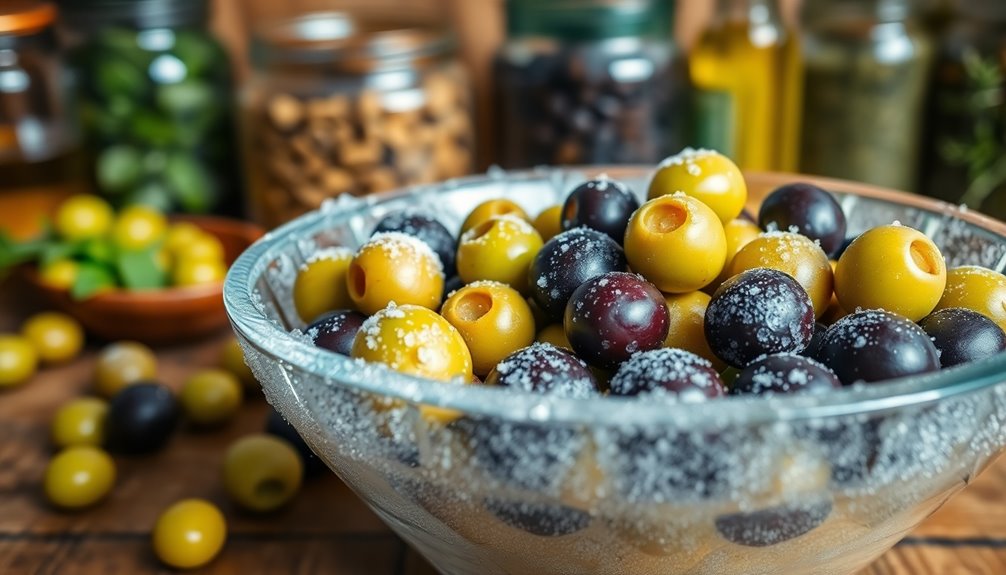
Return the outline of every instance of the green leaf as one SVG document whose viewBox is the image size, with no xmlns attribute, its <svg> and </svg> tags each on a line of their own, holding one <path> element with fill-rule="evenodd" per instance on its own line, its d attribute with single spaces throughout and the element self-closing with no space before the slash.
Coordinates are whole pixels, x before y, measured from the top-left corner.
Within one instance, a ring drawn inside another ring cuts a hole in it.
<svg viewBox="0 0 1006 575">
<path fill-rule="evenodd" d="M 173 154 L 169 160 L 164 176 L 175 197 L 187 213 L 203 213 L 209 210 L 217 195 L 214 182 L 208 170 L 194 157 L 184 154 Z"/>
<path fill-rule="evenodd" d="M 90 262 L 81 262 L 78 269 L 76 280 L 70 291 L 71 297 L 76 300 L 81 300 L 89 298 L 104 289 L 115 285 L 115 279 L 112 271 L 108 268 L 102 265 Z"/>
<path fill-rule="evenodd" d="M 54 242 L 43 247 L 38 258 L 41 267 L 45 267 L 56 261 L 69 258 L 74 256 L 81 252 L 83 246 L 81 244 Z"/>
<path fill-rule="evenodd" d="M 116 267 L 125 287 L 131 290 L 154 289 L 164 287 L 168 281 L 166 273 L 157 262 L 157 248 L 138 251 L 120 251 L 117 255 Z"/>
<path fill-rule="evenodd" d="M 0 230 L 0 271 L 29 261 L 37 260 L 52 243 L 54 242 L 45 235 L 35 239 L 19 242 Z"/>
<path fill-rule="evenodd" d="M 120 192 L 136 184 L 142 171 L 142 157 L 136 149 L 126 145 L 116 145 L 104 149 L 97 158 L 96 167 L 96 176 L 98 184 L 104 192 Z"/>
</svg>

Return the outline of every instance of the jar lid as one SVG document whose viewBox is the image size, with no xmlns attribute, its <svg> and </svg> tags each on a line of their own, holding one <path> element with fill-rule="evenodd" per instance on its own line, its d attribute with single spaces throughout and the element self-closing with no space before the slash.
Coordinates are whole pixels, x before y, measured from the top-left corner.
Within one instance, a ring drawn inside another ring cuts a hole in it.
<svg viewBox="0 0 1006 575">
<path fill-rule="evenodd" d="M 507 0 L 507 32 L 512 36 L 526 36 L 539 35 L 574 41 L 604 39 L 631 36 L 656 37 L 661 38 L 670 36 L 673 25 L 674 0 Z"/>
<path fill-rule="evenodd" d="M 0 34 L 20 35 L 33 33 L 50 25 L 55 19 L 57 12 L 56 6 L 49 2 L 34 0 L 6 0 L 0 4 Z"/>
<path fill-rule="evenodd" d="M 202 24 L 208 19 L 210 0 L 59 0 L 60 6 L 70 26 L 88 29 L 98 28 L 112 24 L 127 25 L 142 29 L 163 28 Z"/>
<path fill-rule="evenodd" d="M 318 12 L 278 22 L 253 31 L 253 61 L 263 64 L 324 64 L 331 68 L 353 73 L 364 73 L 376 68 L 404 64 L 414 65 L 435 59 L 454 47 L 450 33 L 445 28 L 383 16 L 378 17 L 356 16 L 338 12 Z"/>
</svg>

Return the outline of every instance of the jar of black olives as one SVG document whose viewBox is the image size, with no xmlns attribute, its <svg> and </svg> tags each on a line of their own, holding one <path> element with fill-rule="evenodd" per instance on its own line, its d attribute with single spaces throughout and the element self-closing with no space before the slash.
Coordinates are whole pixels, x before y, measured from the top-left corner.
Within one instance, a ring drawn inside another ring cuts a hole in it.
<svg viewBox="0 0 1006 575">
<path fill-rule="evenodd" d="M 951 202 L 967 205 L 1001 219 L 1006 218 L 1006 4 L 1000 0 L 964 0 L 959 7 L 959 18 L 950 26 L 937 51 L 935 67 L 930 86 L 929 129 L 920 182 L 923 193 Z"/>
<path fill-rule="evenodd" d="M 0 3 L 0 232 L 20 237 L 28 237 L 35 233 L 43 216 L 66 196 L 79 190 L 82 178 L 77 126 L 68 79 L 63 66 L 52 27 L 57 11 L 53 3 L 40 0 L 7 0 Z"/>
<path fill-rule="evenodd" d="M 226 52 L 207 30 L 210 0 L 62 0 L 65 41 L 70 47 L 69 62 L 77 78 L 81 117 L 95 185 L 99 192 L 118 205 L 144 202 L 165 211 L 239 213 L 233 114 L 234 101 L 230 62 Z"/>
<path fill-rule="evenodd" d="M 438 24 L 412 14 L 378 14 L 362 10 L 351 13 L 317 12 L 267 23 L 253 31 L 252 46 L 253 77 L 242 92 L 242 135 L 248 183 L 249 202 L 254 220 L 270 228 L 320 206 L 325 200 L 345 194 L 359 196 L 404 186 L 436 182 L 470 173 L 474 160 L 471 86 L 458 59 L 452 35 Z"/>
<path fill-rule="evenodd" d="M 509 0 L 506 5 L 508 39 L 496 57 L 496 88 L 498 160 L 505 169 L 550 164 L 654 163 L 685 145 L 689 83 L 687 64 L 672 38 L 672 0 L 570 0 L 559 2 L 532 0 Z"/>
</svg>

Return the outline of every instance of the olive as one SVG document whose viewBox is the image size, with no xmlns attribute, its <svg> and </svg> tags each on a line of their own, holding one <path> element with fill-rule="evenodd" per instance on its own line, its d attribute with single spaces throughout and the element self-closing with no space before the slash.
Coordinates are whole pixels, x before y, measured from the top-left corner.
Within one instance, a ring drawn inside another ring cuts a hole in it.
<svg viewBox="0 0 1006 575">
<path fill-rule="evenodd" d="M 55 414 L 51 426 L 51 439 L 53 444 L 60 448 L 81 445 L 101 446 L 104 442 L 105 436 L 105 425 L 108 409 L 108 403 L 102 399 L 85 397 L 72 400 L 62 405 Z"/>
<path fill-rule="evenodd" d="M 529 392 L 542 393 L 571 397 L 588 397 L 598 394 L 597 382 L 586 364 L 571 353 L 548 343 L 536 343 L 515 352 L 498 363 L 486 378 L 485 385 L 497 385 Z"/>
<path fill-rule="evenodd" d="M 24 337 L 13 335 L 0 335 L 0 389 L 18 385 L 29 379 L 36 371 L 38 360 L 38 356 L 34 346 Z"/>
<path fill-rule="evenodd" d="M 188 421 L 200 426 L 212 426 L 219 425 L 231 419 L 236 413 L 241 404 L 243 392 L 241 384 L 232 373 L 218 369 L 207 369 L 195 373 L 183 383 L 179 396 L 181 407 Z"/>
<path fill-rule="evenodd" d="M 170 438 L 180 419 L 180 412 L 177 400 L 171 390 L 163 385 L 151 382 L 141 382 L 125 388 L 113 397 L 109 404 L 109 409 L 106 422 L 107 444 L 111 450 L 126 454 L 143 454 L 153 452 L 162 448 Z"/>
<path fill-rule="evenodd" d="M 105 397 L 112 397 L 125 387 L 139 381 L 150 380 L 157 376 L 157 358 L 149 347 L 136 342 L 125 341 L 111 344 L 101 350 L 97 359 L 95 371 L 95 392 Z"/>
<path fill-rule="evenodd" d="M 327 469 L 325 464 L 311 449 L 292 425 L 278 412 L 271 408 L 266 421 L 265 429 L 266 433 L 279 437 L 287 441 L 295 448 L 303 463 L 305 476 L 315 476 Z"/>
<path fill-rule="evenodd" d="M 322 250 L 312 256 L 299 270 L 293 286 L 293 301 L 299 316 L 305 322 L 312 322 L 322 314 L 333 310 L 350 308 L 353 304 L 349 294 L 347 279 L 348 270 L 354 254 L 349 248 L 337 247 Z"/>
<path fill-rule="evenodd" d="M 603 176 L 579 185 L 568 195 L 563 205 L 561 225 L 563 230 L 569 230 L 580 227 L 587 227 L 605 234 L 621 246 L 630 215 L 639 207 L 639 201 L 629 188 L 622 183 Z"/>
<path fill-rule="evenodd" d="M 164 238 L 167 230 L 167 222 L 163 214 L 156 210 L 142 205 L 132 205 L 123 209 L 113 223 L 111 231 L 113 240 L 118 248 L 129 251 L 145 249 Z"/>
<path fill-rule="evenodd" d="M 80 352 L 83 346 L 84 338 L 83 330 L 78 322 L 72 318 L 64 314 L 53 312 L 43 312 L 28 318 L 22 326 L 22 334 L 34 346 L 39 359 L 46 363 L 58 363 L 68 361 L 76 357 Z"/>
<path fill-rule="evenodd" d="M 49 463 L 45 471 L 44 484 L 45 493 L 49 501 L 56 506 L 67 509 L 76 509 L 90 506 L 104 498 L 111 490 L 115 482 L 116 472 L 115 465 L 111 457 L 99 448 L 81 445 L 69 447 L 59 452 Z"/>
<path fill-rule="evenodd" d="M 699 402 L 726 395 L 726 389 L 719 375 L 709 361 L 693 353 L 681 349 L 671 348 L 662 348 L 635 354 L 621 365 L 611 381 L 610 394 L 625 396 L 647 395 L 659 398 L 665 397 L 684 402 Z"/>
<path fill-rule="evenodd" d="M 841 248 L 845 238 L 846 228 L 846 219 L 841 207 L 830 193 L 812 184 L 798 182 L 779 187 L 764 199 L 759 209 L 758 224 L 765 231 L 788 231 L 794 228 L 799 233 L 817 242 L 827 255 L 832 256 Z"/>
<path fill-rule="evenodd" d="M 289 502 L 300 489 L 303 473 L 303 466 L 300 456 L 289 442 L 276 436 L 264 434 L 255 434 L 241 438 L 228 448 L 223 460 L 223 480 L 226 491 L 235 503 L 248 510 L 259 512 L 272 511 Z"/>
<path fill-rule="evenodd" d="M 313 338 L 314 344 L 318 347 L 329 350 L 342 355 L 350 356 L 354 339 L 367 317 L 359 312 L 348 310 L 336 310 L 323 315 L 318 318 L 306 328 L 306 333 Z"/>
<path fill-rule="evenodd" d="M 963 364 L 985 358 L 999 353 L 1006 349 L 1006 334 L 994 321 L 975 311 L 964 308 L 945 308 L 934 312 L 919 322 L 920 327 L 929 335 L 939 353 L 940 366 L 945 368 Z"/>
<path fill-rule="evenodd" d="M 587 512 L 563 505 L 553 505 L 523 501 L 515 502 L 494 498 L 487 498 L 485 502 L 487 509 L 503 522 L 513 527 L 541 537 L 554 537 L 571 534 L 584 529 L 591 523 L 591 517 Z"/>
<path fill-rule="evenodd" d="M 444 225 L 431 215 L 412 209 L 408 209 L 391 213 L 383 217 L 376 226 L 371 235 L 386 232 L 399 232 L 416 237 L 430 246 L 440 259 L 445 275 L 449 277 L 456 274 L 455 257 L 456 239 Z"/>
<path fill-rule="evenodd" d="M 103 236 L 108 232 L 112 224 L 113 216 L 113 211 L 111 207 L 105 200 L 93 195 L 74 195 L 61 203 L 57 210 L 54 223 L 55 230 L 60 237 L 66 240 L 75 241 Z"/>
<path fill-rule="evenodd" d="M 198 499 L 187 499 L 175 503 L 161 513 L 156 522 L 152 534 L 153 548 L 158 558 L 168 566 L 178 569 L 190 569 L 200 567 L 210 562 L 220 551 L 225 543 L 227 529 L 224 517 L 217 507 L 204 500 Z"/>
<path fill-rule="evenodd" d="M 832 505 L 830 501 L 809 504 L 788 504 L 752 512 L 743 512 L 719 516 L 715 521 L 716 530 L 726 539 L 739 545 L 754 547 L 764 547 L 781 543 L 805 534 L 822 524 L 831 513 Z"/>
<path fill-rule="evenodd" d="M 842 384 L 836 375 L 828 368 L 814 359 L 790 353 L 780 353 L 761 357 L 747 365 L 738 375 L 731 387 L 731 393 L 736 395 L 743 394 L 770 395 L 776 394 L 821 393 L 840 388 Z"/>
</svg>

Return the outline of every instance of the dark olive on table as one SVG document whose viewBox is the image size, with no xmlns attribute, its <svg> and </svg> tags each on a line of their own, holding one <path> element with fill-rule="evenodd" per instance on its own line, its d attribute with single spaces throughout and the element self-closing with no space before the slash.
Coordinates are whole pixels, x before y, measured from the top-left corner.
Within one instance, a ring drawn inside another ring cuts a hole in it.
<svg viewBox="0 0 1006 575">
<path fill-rule="evenodd" d="M 978 312 L 964 308 L 945 308 L 934 312 L 919 322 L 920 327 L 929 335 L 940 354 L 939 359 L 941 367 L 946 368 L 986 358 L 1006 350 L 1006 333 L 992 320 Z"/>
<path fill-rule="evenodd" d="M 620 365 L 610 384 L 611 395 L 632 396 L 647 394 L 679 399 L 683 401 L 701 401 L 726 396 L 726 389 L 720 376 L 709 361 L 693 353 L 681 349 L 671 348 L 662 348 L 636 354 Z"/>
<path fill-rule="evenodd" d="M 562 212 L 562 230 L 569 230 L 583 226 L 594 229 L 607 235 L 621 246 L 630 216 L 639 206 L 639 200 L 625 184 L 602 176 L 579 185 L 571 192 L 565 201 Z"/>
<path fill-rule="evenodd" d="M 827 330 L 815 358 L 834 371 L 845 386 L 857 382 L 875 382 L 905 376 L 935 371 L 941 368 L 938 353 L 930 338 L 923 329 L 903 316 L 882 310 L 866 310 L 853 313 L 840 319 Z"/>
<path fill-rule="evenodd" d="M 792 183 L 780 187 L 767 196 L 762 202 L 758 216 L 758 225 L 765 230 L 776 230 L 787 231 L 794 226 L 800 234 L 819 241 L 821 247 L 827 254 L 832 255 L 842 247 L 846 231 L 846 219 L 841 207 L 835 198 L 828 192 L 812 184 L 806 183 Z"/>
<path fill-rule="evenodd" d="M 440 259 L 446 277 L 450 277 L 456 273 L 455 256 L 457 240 L 446 227 L 433 216 L 414 209 L 406 209 L 387 214 L 379 221 L 372 234 L 387 232 L 401 232 L 419 239 L 431 247 Z"/>
<path fill-rule="evenodd" d="M 755 268 L 741 273 L 727 280 L 716 290 L 706 310 L 704 329 L 709 345 L 715 355 L 733 367 L 743 367 L 761 355 L 784 352 L 800 352 L 809 344 L 813 335 L 815 320 L 814 309 L 808 294 L 795 279 L 783 272 L 766 268 Z"/>
<path fill-rule="evenodd" d="M 151 453 L 160 449 L 166 444 L 180 421 L 181 410 L 174 394 L 169 388 L 161 384 L 152 382 L 142 382 L 126 387 L 114 396 L 109 403 L 106 425 L 106 442 L 110 450 L 126 454 L 142 454 Z"/>
<path fill-rule="evenodd" d="M 311 449 L 292 425 L 275 409 L 270 409 L 265 426 L 265 432 L 288 441 L 296 450 L 304 465 L 305 476 L 313 476 L 322 472 L 327 468 L 324 463 Z"/>
<path fill-rule="evenodd" d="M 532 298 L 550 320 L 554 322 L 562 321 L 566 305 L 574 290 L 589 279 L 613 271 L 625 271 L 627 265 L 625 255 L 620 245 L 603 233 L 589 228 L 582 227 L 563 232 L 548 241 L 536 255 L 529 269 L 528 283 Z"/>
<path fill-rule="evenodd" d="M 357 333 L 367 318 L 364 314 L 351 310 L 337 310 L 323 315 L 307 326 L 306 333 L 313 338 L 314 344 L 318 347 L 329 350 L 342 355 L 350 356 L 353 342 Z"/>
<path fill-rule="evenodd" d="M 567 304 L 564 319 L 564 327 L 567 338 L 579 357 L 596 367 L 613 368 L 637 352 L 661 347 L 667 335 L 669 323 L 669 313 L 663 296 L 657 288 L 638 275 L 624 272 L 610 272 L 587 281 L 576 289 Z"/>
<path fill-rule="evenodd" d="M 828 368 L 816 360 L 803 356 L 790 353 L 782 353 L 764 356 L 752 362 L 741 371 L 731 387 L 731 393 L 736 395 L 745 394 L 763 395 L 770 394 L 820 393 L 841 388 L 842 384 L 836 375 Z"/>
</svg>

